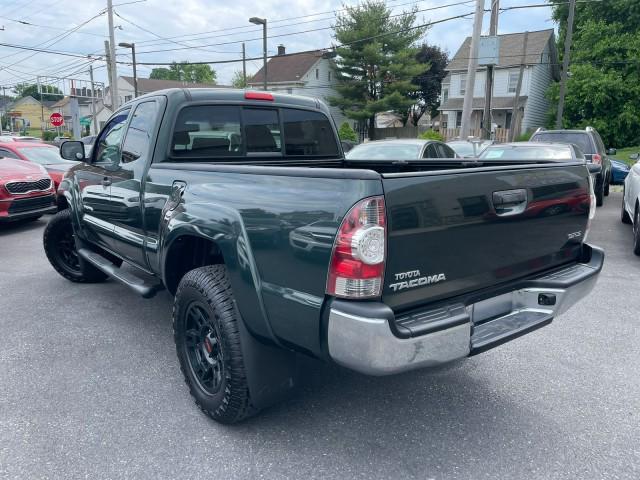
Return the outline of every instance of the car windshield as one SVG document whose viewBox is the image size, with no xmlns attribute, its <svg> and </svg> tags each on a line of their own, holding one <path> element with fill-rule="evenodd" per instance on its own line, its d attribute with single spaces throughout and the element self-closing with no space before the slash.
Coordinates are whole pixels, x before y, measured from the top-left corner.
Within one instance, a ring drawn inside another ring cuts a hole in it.
<svg viewBox="0 0 640 480">
<path fill-rule="evenodd" d="M 371 143 L 360 145 L 349 151 L 346 155 L 347 160 L 414 160 L 419 158 L 422 146 L 418 144 L 386 143 L 371 142 Z"/>
<path fill-rule="evenodd" d="M 42 165 L 62 163 L 66 161 L 61 157 L 57 148 L 51 147 L 23 147 L 18 149 L 28 160 Z"/>
<path fill-rule="evenodd" d="M 562 145 L 552 146 L 511 146 L 502 145 L 498 146 L 488 146 L 479 156 L 480 159 L 493 160 L 498 160 L 502 159 L 509 160 L 540 160 L 567 161 L 573 160 L 570 147 Z"/>
<path fill-rule="evenodd" d="M 591 154 L 595 152 L 588 135 L 589 134 L 577 132 L 541 132 L 535 134 L 531 141 L 540 142 L 548 142 L 571 143 L 577 145 L 584 153 Z"/>
<path fill-rule="evenodd" d="M 457 154 L 464 157 L 467 156 L 475 156 L 474 147 L 471 142 L 462 142 L 455 142 L 447 143 L 455 152 Z"/>
</svg>

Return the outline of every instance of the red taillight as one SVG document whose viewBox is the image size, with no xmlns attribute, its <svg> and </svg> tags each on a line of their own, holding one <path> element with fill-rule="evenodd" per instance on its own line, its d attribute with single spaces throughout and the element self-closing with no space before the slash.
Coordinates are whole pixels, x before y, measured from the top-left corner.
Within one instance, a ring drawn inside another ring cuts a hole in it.
<svg viewBox="0 0 640 480">
<path fill-rule="evenodd" d="M 592 162 L 597 164 L 601 164 L 602 160 L 602 159 L 601 155 L 596 153 L 592 155 Z"/>
<path fill-rule="evenodd" d="M 274 97 L 271 93 L 246 91 L 248 92 L 245 92 L 245 99 L 250 100 L 251 100 L 274 101 Z"/>
<path fill-rule="evenodd" d="M 383 196 L 364 199 L 351 208 L 343 220 L 337 233 L 332 253 L 326 289 L 327 294 L 345 298 L 364 298 L 380 296 L 384 274 L 386 227 L 385 206 Z"/>
</svg>

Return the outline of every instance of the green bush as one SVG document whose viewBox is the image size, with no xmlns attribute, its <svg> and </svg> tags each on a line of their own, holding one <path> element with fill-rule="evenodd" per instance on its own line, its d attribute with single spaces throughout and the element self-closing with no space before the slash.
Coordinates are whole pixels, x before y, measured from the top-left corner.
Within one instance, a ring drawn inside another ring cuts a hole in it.
<svg viewBox="0 0 640 480">
<path fill-rule="evenodd" d="M 515 138 L 515 141 L 518 142 L 527 142 L 530 140 L 532 133 L 528 131 L 523 133 L 522 133 Z"/>
<path fill-rule="evenodd" d="M 340 140 L 348 140 L 353 142 L 357 142 L 357 136 L 355 132 L 347 122 L 343 122 L 339 129 L 338 133 Z"/>
<path fill-rule="evenodd" d="M 419 139 L 444 141 L 444 137 L 439 133 L 433 130 L 428 130 L 418 136 Z"/>
<path fill-rule="evenodd" d="M 43 141 L 53 141 L 56 136 L 56 132 L 52 131 L 45 131 L 42 133 L 42 137 Z"/>
</svg>

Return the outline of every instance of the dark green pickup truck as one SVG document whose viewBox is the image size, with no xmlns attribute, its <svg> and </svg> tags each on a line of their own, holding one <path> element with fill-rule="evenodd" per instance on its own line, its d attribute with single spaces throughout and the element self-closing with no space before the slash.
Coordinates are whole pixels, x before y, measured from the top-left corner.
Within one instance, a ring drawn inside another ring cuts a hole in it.
<svg viewBox="0 0 640 480">
<path fill-rule="evenodd" d="M 327 107 L 315 99 L 262 92 L 214 89 L 172 89 L 143 96 L 121 107 L 104 126 L 88 159 L 80 142 L 66 142 L 60 146 L 64 158 L 81 160 L 66 175 L 59 189 L 59 213 L 52 218 L 44 232 L 44 246 L 51 264 L 62 275 L 73 282 L 96 282 L 111 277 L 148 298 L 163 288 L 175 296 L 173 314 L 177 354 L 189 389 L 200 407 L 218 422 L 233 423 L 273 402 L 296 383 L 296 355 L 303 354 L 331 361 L 365 374 L 382 375 L 436 365 L 477 354 L 549 323 L 592 289 L 603 264 L 604 252 L 585 243 L 595 205 L 589 172 L 584 163 L 481 161 L 470 159 L 425 159 L 413 161 L 345 160 Z"/>
</svg>

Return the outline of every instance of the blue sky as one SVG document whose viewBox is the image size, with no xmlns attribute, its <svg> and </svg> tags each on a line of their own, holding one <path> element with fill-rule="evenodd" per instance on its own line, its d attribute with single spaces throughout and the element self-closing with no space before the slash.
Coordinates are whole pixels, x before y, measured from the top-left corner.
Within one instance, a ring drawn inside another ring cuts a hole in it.
<svg viewBox="0 0 640 480">
<path fill-rule="evenodd" d="M 258 2 L 243 0 L 230 1 L 189 0 L 113 0 L 115 7 L 116 42 L 136 42 L 138 62 L 213 61 L 241 58 L 241 46 L 235 41 L 246 40 L 247 57 L 261 56 L 261 29 L 248 23 L 249 16 L 266 17 L 269 21 L 269 35 L 287 35 L 269 39 L 268 49 L 270 54 L 275 54 L 278 44 L 283 43 L 289 52 L 328 47 L 332 42 L 330 26 L 333 22 L 333 12 L 342 8 L 343 2 L 332 0 L 264 0 Z M 46 48 L 58 51 L 101 55 L 104 51 L 104 41 L 107 37 L 107 16 L 103 13 L 68 35 L 66 31 L 92 18 L 106 7 L 106 0 L 0 0 L 0 42 Z M 21 51 L 0 45 L 0 85 L 12 85 L 18 82 L 33 80 L 37 74 L 53 73 L 72 74 L 79 78 L 86 78 L 87 61 L 80 58 Z M 553 27 L 550 7 L 505 11 L 499 18 L 499 33 L 539 30 Z M 465 37 L 471 34 L 472 19 L 459 19 L 433 26 L 424 37 L 427 42 L 442 47 L 453 55 Z M 417 18 L 424 23 L 474 11 L 474 0 L 463 4 L 419 13 Z M 458 2 L 454 0 L 432 0 L 411 2 L 407 0 L 386 0 L 396 14 L 414 5 L 421 10 Z M 242 68 L 239 64 L 211 65 L 217 70 L 219 83 L 228 83 L 234 71 Z M 501 0 L 501 7 L 544 3 L 544 0 Z M 96 61 L 94 65 L 97 80 L 106 81 L 104 62 Z M 118 65 L 118 75 L 132 75 L 131 66 Z M 260 67 L 260 61 L 248 62 L 248 72 L 253 73 Z M 130 61 L 127 50 L 118 50 L 118 60 Z M 147 77 L 152 67 L 140 66 L 138 76 Z M 484 18 L 483 31 L 488 29 L 488 14 Z M 178 37 L 169 41 L 157 37 Z M 343 3 L 353 5 L 359 2 L 352 0 Z M 485 8 L 489 8 L 490 0 L 485 0 Z M 287 34 L 315 29 L 307 33 Z M 31 23 L 26 26 L 15 20 Z"/>
</svg>

